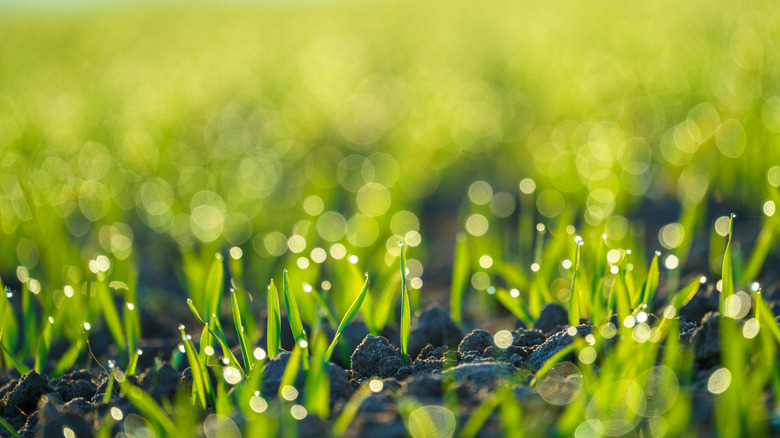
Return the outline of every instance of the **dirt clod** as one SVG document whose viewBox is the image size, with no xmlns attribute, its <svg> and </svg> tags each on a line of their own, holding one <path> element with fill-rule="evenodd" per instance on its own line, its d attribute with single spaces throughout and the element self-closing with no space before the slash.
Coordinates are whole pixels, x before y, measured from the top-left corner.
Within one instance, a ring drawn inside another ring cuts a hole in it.
<svg viewBox="0 0 780 438">
<path fill-rule="evenodd" d="M 481 357 L 485 350 L 491 347 L 495 347 L 493 336 L 485 330 L 477 329 L 469 334 L 463 339 L 458 347 L 458 351 L 464 358 L 475 356 Z"/>
<path fill-rule="evenodd" d="M 367 378 L 376 376 L 382 378 L 392 377 L 403 365 L 403 361 L 401 351 L 390 344 L 386 338 L 367 335 L 354 352 L 351 357 L 351 363 L 352 377 L 359 382 Z"/>
<path fill-rule="evenodd" d="M 35 410 L 41 396 L 51 390 L 49 386 L 47 377 L 34 371 L 30 371 L 20 379 L 13 390 L 6 394 L 2 401 L 2 414 L 6 417 L 11 417 L 20 413 L 29 414 Z"/>
<path fill-rule="evenodd" d="M 546 305 L 542 310 L 533 327 L 544 333 L 550 333 L 559 329 L 561 327 L 568 326 L 568 311 L 560 305 L 555 303 L 551 303 Z"/>
<path fill-rule="evenodd" d="M 456 347 L 463 337 L 463 333 L 459 326 L 455 324 L 446 312 L 439 307 L 435 306 L 428 309 L 423 312 L 412 321 L 412 330 L 410 338 L 409 350 L 410 356 L 415 357 L 426 345 L 430 344 L 435 347 L 442 346 L 449 346 Z"/>
<path fill-rule="evenodd" d="M 534 371 L 538 370 L 544 363 L 561 350 L 572 343 L 572 336 L 568 334 L 567 330 L 562 330 L 557 333 L 547 338 L 545 342 L 538 346 L 528 357 L 525 363 Z M 590 333 L 593 327 L 589 325 L 579 325 L 575 327 L 578 335 L 583 337 Z"/>
</svg>

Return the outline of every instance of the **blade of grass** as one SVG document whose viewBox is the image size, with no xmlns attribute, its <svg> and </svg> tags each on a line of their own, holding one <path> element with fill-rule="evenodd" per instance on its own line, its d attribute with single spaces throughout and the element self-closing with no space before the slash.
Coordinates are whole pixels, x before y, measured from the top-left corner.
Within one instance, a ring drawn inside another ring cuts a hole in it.
<svg viewBox="0 0 780 438">
<path fill-rule="evenodd" d="M 326 351 L 323 357 L 323 361 L 327 363 L 329 361 L 341 335 L 346 327 L 358 312 L 362 304 L 364 299 L 368 293 L 369 287 L 368 289 L 369 280 L 367 272 L 366 275 L 365 273 L 366 279 L 362 289 L 342 319 L 336 331 L 336 333 L 332 341 Z"/>
<path fill-rule="evenodd" d="M 84 346 L 84 337 L 79 336 L 71 346 L 61 357 L 57 363 L 51 377 L 56 378 L 75 364 Z"/>
<path fill-rule="evenodd" d="M 7 356 L 10 357 L 14 366 L 19 373 L 19 374 L 23 375 L 29 372 L 31 370 L 21 362 L 0 342 L 0 347 Z"/>
<path fill-rule="evenodd" d="M 114 340 L 121 351 L 126 350 L 126 345 L 125 338 L 123 333 L 122 324 L 119 314 L 114 304 L 113 297 L 108 286 L 104 281 L 98 282 L 96 287 L 102 313 L 107 326 Z"/>
<path fill-rule="evenodd" d="M 1 426 L 14 438 L 21 438 L 21 437 L 15 429 L 2 417 L 0 417 L 0 426 Z"/>
<path fill-rule="evenodd" d="M 669 303 L 675 308 L 677 314 L 679 313 L 679 309 L 683 308 L 695 295 L 703 281 L 701 280 L 707 280 L 702 276 L 697 276 L 673 296 Z"/>
<path fill-rule="evenodd" d="M 464 233 L 461 232 L 456 235 L 456 244 L 453 265 L 453 269 L 450 293 L 450 314 L 453 321 L 458 324 L 462 324 L 462 313 L 463 297 L 468 281 L 470 266 L 470 256 L 468 248 L 468 242 Z"/>
<path fill-rule="evenodd" d="M 224 285 L 224 275 L 223 258 L 220 253 L 216 253 L 208 274 L 205 285 L 206 309 L 205 315 L 208 317 L 210 315 L 220 315 L 222 296 Z"/>
<path fill-rule="evenodd" d="M 353 394 L 347 402 L 333 425 L 332 431 L 334 436 L 343 436 L 356 416 L 362 404 L 372 393 L 368 383 L 363 383 Z"/>
<path fill-rule="evenodd" d="M 766 258 L 777 239 L 778 230 L 780 230 L 780 215 L 774 215 L 767 218 L 765 223 L 761 230 L 752 253 L 749 259 L 743 275 L 743 279 L 748 280 L 756 279 L 760 273 L 761 269 L 765 265 Z"/>
<path fill-rule="evenodd" d="M 187 304 L 193 314 L 200 323 L 205 326 L 207 324 L 206 323 L 197 310 L 191 298 L 187 298 Z"/>
<path fill-rule="evenodd" d="M 658 261 L 660 253 L 656 252 L 651 263 L 644 286 L 640 303 L 646 306 L 650 304 L 657 289 L 659 278 L 659 261 Z M 637 308 L 639 303 L 633 303 L 632 307 Z"/>
<path fill-rule="evenodd" d="M 730 217 L 729 224 L 728 238 L 726 247 L 723 258 L 720 303 L 720 309 L 721 315 L 725 315 L 725 300 L 729 297 L 734 294 L 734 284 L 732 260 L 732 241 L 733 223 L 735 215 L 733 213 Z"/>
<path fill-rule="evenodd" d="M 497 300 L 511 313 L 517 318 L 524 322 L 528 326 L 532 325 L 533 321 L 528 310 L 520 297 L 516 297 L 512 296 L 511 292 L 506 290 L 505 288 L 497 288 L 496 292 L 494 295 Z"/>
<path fill-rule="evenodd" d="M 51 333 L 54 322 L 53 318 L 49 316 L 49 320 L 46 322 L 41 334 L 38 345 L 38 351 L 36 355 L 34 368 L 38 373 L 42 373 L 44 365 L 47 361 L 49 350 L 51 343 Z"/>
<path fill-rule="evenodd" d="M 140 349 L 136 349 L 133 353 L 131 357 L 128 365 L 125 372 L 126 375 L 135 375 L 138 362 L 139 358 L 141 354 L 141 350 Z"/>
<path fill-rule="evenodd" d="M 272 278 L 267 290 L 267 310 L 268 314 L 267 319 L 267 328 L 266 333 L 268 357 L 273 358 L 279 353 L 280 345 L 281 321 L 279 299 L 278 293 Z"/>
<path fill-rule="evenodd" d="M 193 401 L 197 401 L 203 410 L 205 410 L 207 406 L 207 392 L 206 385 L 210 385 L 210 380 L 204 381 L 204 377 L 207 380 L 209 375 L 205 374 L 199 361 L 193 344 L 189 336 L 185 333 L 183 324 L 179 326 L 179 327 L 189 364 L 190 364 L 191 372 L 193 380 L 192 388 L 193 394 Z"/>
<path fill-rule="evenodd" d="M 253 364 L 252 362 L 252 358 L 249 351 L 248 343 L 242 323 L 239 305 L 236 291 L 233 288 L 231 291 L 233 319 L 243 358 L 245 376 L 251 369 Z"/>
<path fill-rule="evenodd" d="M 295 339 L 297 345 L 301 347 L 303 351 L 303 363 L 304 369 L 308 369 L 308 343 L 294 294 L 289 287 L 289 279 L 287 270 L 284 270 L 283 275 L 283 293 L 285 301 L 285 305 L 292 333 Z"/>
<path fill-rule="evenodd" d="M 576 287 L 577 273 L 579 269 L 581 248 L 582 246 L 582 239 L 576 240 L 575 256 L 571 284 L 571 291 L 569 301 L 569 307 L 568 311 L 569 317 L 569 323 L 572 327 L 578 325 L 580 320 L 580 315 L 579 302 L 580 300 L 578 287 Z"/>
<path fill-rule="evenodd" d="M 151 424 L 159 436 L 177 436 L 177 430 L 169 416 L 152 397 L 140 388 L 123 379 L 122 381 L 118 382 L 125 396 Z"/>
<path fill-rule="evenodd" d="M 400 283 L 401 278 L 397 271 L 392 271 L 391 275 L 387 281 L 384 289 L 377 300 L 374 311 L 374 324 L 375 324 L 373 335 L 379 335 L 386 325 L 388 320 L 394 320 L 394 309 L 393 307 L 397 296 L 396 291 Z"/>
<path fill-rule="evenodd" d="M 401 251 L 400 261 L 401 283 L 401 296 L 402 300 L 401 305 L 401 309 L 402 313 L 400 331 L 400 340 L 404 364 L 408 364 L 408 345 L 410 333 L 410 324 L 411 314 L 410 304 L 406 282 L 406 247 L 400 241 Z"/>
</svg>

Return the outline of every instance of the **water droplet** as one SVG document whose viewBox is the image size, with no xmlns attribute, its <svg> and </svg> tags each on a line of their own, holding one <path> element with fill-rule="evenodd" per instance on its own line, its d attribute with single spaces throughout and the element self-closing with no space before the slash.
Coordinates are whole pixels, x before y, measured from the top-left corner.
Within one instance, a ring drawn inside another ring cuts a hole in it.
<svg viewBox="0 0 780 438">
<path fill-rule="evenodd" d="M 398 245 L 399 247 L 403 247 L 404 245 L 403 241 L 398 241 Z"/>
<path fill-rule="evenodd" d="M 48 319 L 49 323 L 52 324 L 54 323 L 54 319 L 53 316 L 49 316 Z"/>
<path fill-rule="evenodd" d="M 178 329 L 180 330 L 184 330 L 185 328 L 186 327 L 182 324 L 179 324 Z"/>
<path fill-rule="evenodd" d="M 84 322 L 83 325 L 84 329 L 87 331 L 91 330 L 91 324 L 87 322 Z"/>
</svg>

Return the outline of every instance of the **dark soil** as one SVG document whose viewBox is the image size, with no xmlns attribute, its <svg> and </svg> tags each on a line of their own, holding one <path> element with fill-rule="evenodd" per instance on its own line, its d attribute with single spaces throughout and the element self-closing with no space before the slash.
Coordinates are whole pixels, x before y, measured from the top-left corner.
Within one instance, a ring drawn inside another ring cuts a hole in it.
<svg viewBox="0 0 780 438">
<path fill-rule="evenodd" d="M 520 323 L 512 333 L 512 345 L 500 349 L 489 332 L 476 329 L 467 334 L 438 307 L 427 308 L 414 319 L 408 363 L 404 363 L 396 334 L 391 338 L 369 335 L 363 323 L 352 323 L 344 335 L 345 350 L 351 354 L 347 365 L 336 350 L 333 362 L 328 365 L 332 413 L 335 419 L 358 387 L 374 378 L 383 380 L 383 389 L 370 395 L 360 407 L 358 414 L 346 436 L 381 438 L 408 436 L 401 417 L 398 396 L 410 396 L 425 404 L 444 404 L 448 391 L 454 391 L 459 402 L 457 415 L 465 421 L 491 391 L 503 384 L 516 384 L 515 394 L 524 410 L 554 422 L 561 408 L 548 404 L 527 385 L 534 373 L 551 357 L 573 342 L 575 336 L 584 337 L 598 328 L 585 324 L 576 325 L 574 332 L 569 330 L 567 310 L 552 303 L 544 308 L 535 326 L 529 329 Z M 139 412 L 118 390 L 116 384 L 108 403 L 103 402 L 109 379 L 103 370 L 74 369 L 55 379 L 33 372 L 20 376 L 11 374 L 0 378 L 0 415 L 23 436 L 61 436 L 65 426 L 79 437 L 93 437 L 113 406 L 119 408 L 125 417 Z M 680 320 L 680 338 L 695 357 L 691 390 L 694 395 L 693 421 L 707 423 L 712 422 L 713 408 L 712 397 L 706 390 L 706 381 L 720 358 L 720 316 L 712 310 L 718 306 L 711 291 L 702 291 L 682 310 Z M 146 367 L 142 374 L 127 377 L 128 381 L 141 387 L 159 402 L 173 399 L 180 390 L 191 390 L 191 370 L 184 365 L 178 371 L 162 360 Z M 291 355 L 286 350 L 266 362 L 262 382 L 262 395 L 271 402 L 276 399 L 283 374 Z M 299 436 L 328 436 L 332 424 L 308 417 L 299 427 Z M 486 422 L 480 436 L 500 435 L 500 422 L 494 417 Z M 298 391 L 300 400 L 306 397 L 303 371 L 299 370 L 294 386 Z M 123 430 L 121 421 L 114 426 L 114 435 Z M 284 345 L 290 348 L 292 341 L 285 336 Z M 0 429 L 0 436 L 10 436 L 4 429 Z M 564 358 L 576 363 L 576 357 Z"/>
</svg>

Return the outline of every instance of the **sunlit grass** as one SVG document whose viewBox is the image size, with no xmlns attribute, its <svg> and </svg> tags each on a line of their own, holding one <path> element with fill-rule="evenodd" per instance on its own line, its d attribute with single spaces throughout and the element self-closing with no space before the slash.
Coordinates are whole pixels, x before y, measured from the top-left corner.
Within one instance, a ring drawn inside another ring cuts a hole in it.
<svg viewBox="0 0 780 438">
<path fill-rule="evenodd" d="M 112 343 L 110 377 L 159 436 L 210 433 L 200 422 L 238 417 L 244 434 L 296 436 L 301 419 L 317 415 L 338 435 L 346 433 L 373 388 L 364 383 L 344 405 L 330 406 L 329 366 L 334 353 L 349 365 L 344 330 L 359 319 L 373 336 L 391 331 L 407 365 L 413 316 L 434 296 L 463 329 L 517 320 L 532 327 L 546 304 L 561 304 L 572 327 L 584 319 L 594 326 L 589 336 L 570 334 L 572 342 L 534 373 L 524 370 L 484 398 L 469 418 L 456 417 L 456 432 L 473 437 L 495 415 L 505 435 L 692 435 L 694 363 L 689 346 L 678 337 L 681 309 L 705 289 L 718 294 L 722 342 L 721 362 L 706 382 L 716 406 L 715 426 L 721 435 L 763 435 L 771 413 L 757 400 L 780 395 L 776 358 L 780 330 L 758 282 L 772 278 L 780 226 L 780 98 L 777 93 L 780 16 L 770 2 L 747 5 L 717 2 L 626 4 L 612 0 L 595 4 L 402 2 L 245 5 L 144 6 L 135 10 L 99 8 L 62 17 L 18 11 L 0 14 L 5 44 L 0 47 L 0 285 L 0 370 L 47 373 L 53 379 L 73 367 L 94 366 L 88 339 L 105 335 Z M 171 363 L 178 371 L 189 365 L 193 390 L 160 404 L 122 378 L 142 373 L 143 313 L 163 304 L 182 322 Z M 390 389 L 409 433 L 434 423 L 433 413 L 462 412 L 452 375 L 442 374 L 444 406 L 435 411 Z M 295 342 L 276 398 L 260 397 L 264 365 L 282 352 L 282 304 Z M 528 413 L 514 389 L 527 383 L 560 413 L 553 419 Z M 544 385 L 559 385 L 570 398 L 548 401 Z M 299 371 L 303 373 L 305 399 L 293 390 Z M 68 345 L 58 358 L 50 353 L 58 341 Z M 110 436 L 113 416 L 98 433 Z"/>
</svg>

